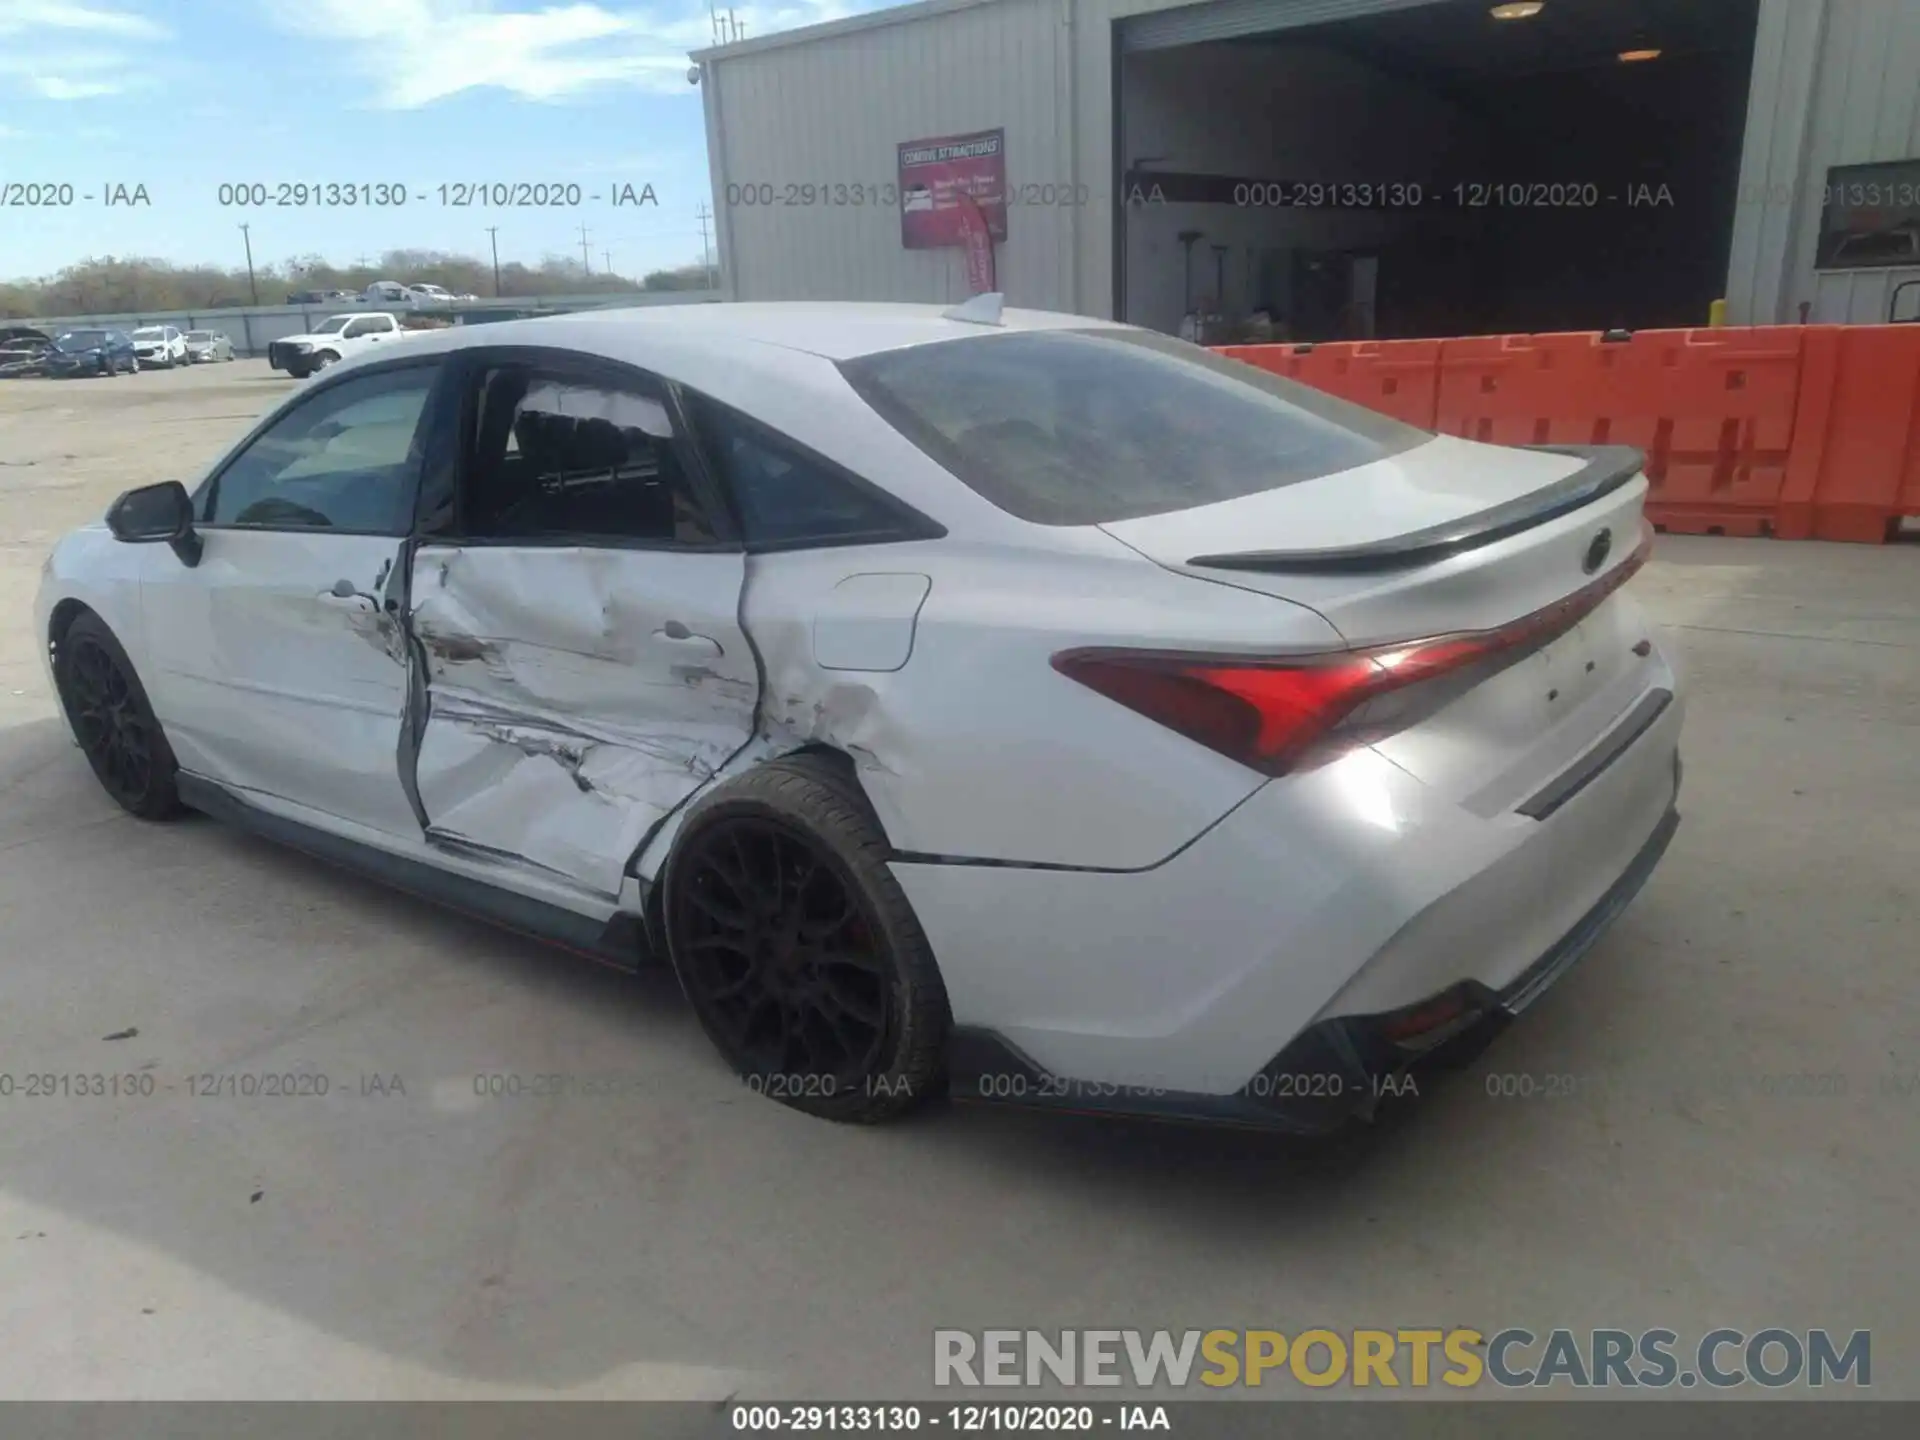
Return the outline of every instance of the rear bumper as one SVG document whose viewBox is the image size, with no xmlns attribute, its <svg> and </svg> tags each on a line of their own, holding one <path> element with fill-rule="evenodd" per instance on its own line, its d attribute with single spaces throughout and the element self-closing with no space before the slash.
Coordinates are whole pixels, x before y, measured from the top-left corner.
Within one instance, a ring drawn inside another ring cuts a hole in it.
<svg viewBox="0 0 1920 1440">
<path fill-rule="evenodd" d="M 955 1096 L 1310 1129 L 1370 1108 L 1380 1079 L 1489 1037 L 1566 972 L 1637 893 L 1667 847 L 1677 823 L 1681 699 L 1647 704 L 1675 686 L 1670 671 L 1655 658 L 1649 686 L 1566 771 L 1573 780 L 1489 816 L 1455 803 L 1375 752 L 1357 752 L 1316 772 L 1265 786 L 1209 831 L 1156 867 L 1126 873 L 894 863 L 941 965 L 957 1032 L 951 1066 Z M 1411 1024 L 1440 1006 L 1445 1024 Z"/>
<path fill-rule="evenodd" d="M 1050 1074 L 1001 1037 L 989 1031 L 962 1027 L 955 1030 L 949 1053 L 950 1090 L 955 1098 L 1010 1103 L 1089 1114 L 1123 1115 L 1316 1134 L 1329 1132 L 1352 1120 L 1370 1118 L 1383 1098 L 1402 1092 L 1401 1077 L 1467 1064 L 1584 956 L 1639 893 L 1663 857 L 1681 821 L 1677 806 L 1670 810 L 1629 867 L 1568 933 L 1505 988 L 1497 991 L 1472 978 L 1403 1012 L 1330 1018 L 1310 1026 L 1236 1090 L 1224 1095 L 1177 1091 L 1151 1085 L 1080 1081 Z M 1429 1018 L 1435 1022 L 1411 1032 L 1405 1026 Z"/>
</svg>

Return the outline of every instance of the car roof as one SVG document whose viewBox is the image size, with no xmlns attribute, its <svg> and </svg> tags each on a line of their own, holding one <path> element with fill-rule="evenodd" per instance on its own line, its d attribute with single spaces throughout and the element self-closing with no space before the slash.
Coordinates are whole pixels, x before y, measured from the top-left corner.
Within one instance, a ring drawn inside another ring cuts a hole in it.
<svg viewBox="0 0 1920 1440">
<path fill-rule="evenodd" d="M 695 303 L 601 309 L 505 321 L 477 327 L 457 327 L 444 341 L 444 348 L 456 349 L 471 345 L 552 345 L 659 369 L 670 374 L 675 353 L 693 357 L 746 345 L 771 347 L 837 361 L 924 344 L 1009 333 L 1067 329 L 1128 329 L 1109 321 L 1047 311 L 1006 309 L 998 326 L 948 318 L 946 306 L 860 302 Z"/>
</svg>

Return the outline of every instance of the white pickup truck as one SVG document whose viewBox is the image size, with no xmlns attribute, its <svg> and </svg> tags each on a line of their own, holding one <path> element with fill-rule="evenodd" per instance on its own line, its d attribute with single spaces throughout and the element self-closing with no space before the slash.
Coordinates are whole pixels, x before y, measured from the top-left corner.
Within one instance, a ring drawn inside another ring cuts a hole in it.
<svg viewBox="0 0 1920 1440">
<path fill-rule="evenodd" d="M 372 346 L 397 340 L 408 334 L 394 313 L 388 312 L 360 312 L 333 316 L 307 333 L 271 342 L 267 348 L 270 368 L 285 371 L 294 378 L 302 378 Z"/>
</svg>

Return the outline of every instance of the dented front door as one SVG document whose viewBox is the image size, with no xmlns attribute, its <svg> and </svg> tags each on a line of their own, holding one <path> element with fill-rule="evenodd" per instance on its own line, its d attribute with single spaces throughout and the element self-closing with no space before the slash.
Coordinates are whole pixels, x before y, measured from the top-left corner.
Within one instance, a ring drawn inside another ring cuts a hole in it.
<svg viewBox="0 0 1920 1440">
<path fill-rule="evenodd" d="M 757 666 L 736 617 L 746 569 L 742 554 L 609 547 L 446 543 L 424 545 L 414 558 L 411 626 L 425 664 L 428 705 L 414 776 L 430 839 L 443 845 L 524 865 L 603 897 L 618 895 L 627 865 L 655 825 L 694 793 L 751 735 L 757 697 Z"/>
</svg>

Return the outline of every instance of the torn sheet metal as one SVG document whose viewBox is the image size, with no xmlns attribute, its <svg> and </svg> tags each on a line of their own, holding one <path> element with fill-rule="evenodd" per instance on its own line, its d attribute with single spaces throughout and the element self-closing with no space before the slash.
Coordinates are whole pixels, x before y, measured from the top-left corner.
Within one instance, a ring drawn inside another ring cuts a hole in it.
<svg viewBox="0 0 1920 1440">
<path fill-rule="evenodd" d="M 436 547 L 422 550 L 415 563 L 412 627 L 426 657 L 429 711 L 417 763 L 417 781 L 431 836 L 557 874 L 598 895 L 617 895 L 626 863 L 658 821 L 688 797 L 749 740 L 758 693 L 757 669 L 735 617 L 745 562 L 740 556 L 576 548 Z"/>
<path fill-rule="evenodd" d="M 897 706 L 901 673 L 913 651 L 916 619 L 934 583 L 924 573 L 846 573 L 844 555 L 800 551 L 750 560 L 746 607 L 767 679 L 752 743 L 732 758 L 718 778 L 726 780 L 770 759 L 814 745 L 837 751 L 852 760 L 859 780 L 889 835 L 904 827 L 894 800 L 918 747 Z M 675 815 L 653 836 L 637 867 L 642 876 L 655 876 L 669 853 L 681 816 Z"/>
</svg>

